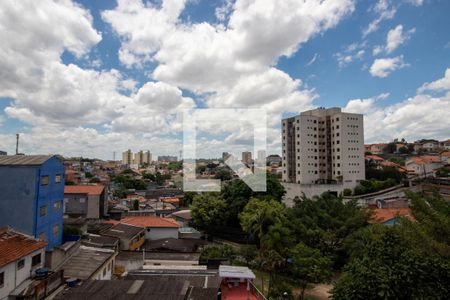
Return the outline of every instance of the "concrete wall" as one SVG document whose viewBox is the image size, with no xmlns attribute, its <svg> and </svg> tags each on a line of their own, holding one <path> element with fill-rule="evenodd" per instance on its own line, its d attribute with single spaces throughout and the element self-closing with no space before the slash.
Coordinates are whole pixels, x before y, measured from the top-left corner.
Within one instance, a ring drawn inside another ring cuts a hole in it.
<svg viewBox="0 0 450 300">
<path fill-rule="evenodd" d="M 284 197 L 283 202 L 287 207 L 291 207 L 294 205 L 294 201 L 293 201 L 296 196 L 300 198 L 304 193 L 307 198 L 311 198 L 315 196 L 319 196 L 325 192 L 332 192 L 338 195 L 343 192 L 343 190 L 347 187 L 343 184 L 319 184 L 307 185 L 291 183 L 282 183 L 286 191 L 286 193 Z"/>
<path fill-rule="evenodd" d="M 88 198 L 87 207 L 88 209 L 87 214 L 87 218 L 90 219 L 98 219 L 100 216 L 100 203 L 99 196 L 93 195 L 89 195 Z"/>
<path fill-rule="evenodd" d="M 178 228 L 150 228 L 150 231 L 146 230 L 145 234 L 145 238 L 149 240 L 155 240 L 169 238 L 178 238 Z"/>
<path fill-rule="evenodd" d="M 101 266 L 102 267 L 90 277 L 90 279 L 95 280 L 111 280 L 115 265 L 115 255 L 111 258 Z"/>
<path fill-rule="evenodd" d="M 88 205 L 88 196 L 85 194 L 65 194 L 64 197 L 64 213 L 68 215 L 79 216 L 81 216 L 86 217 L 87 213 Z"/>
<path fill-rule="evenodd" d="M 27 256 L 23 257 L 24 261 L 24 267 L 20 269 L 17 269 L 17 265 L 18 261 L 13 262 L 6 265 L 7 266 L 0 267 L 0 273 L 4 272 L 4 283 L 3 287 L 0 287 L 0 300 L 7 299 L 7 296 L 18 286 L 28 278 L 29 278 L 33 271 L 39 268 L 43 267 L 44 262 L 45 258 L 45 253 L 44 248 L 33 252 Z M 33 256 L 41 253 L 41 263 L 33 267 L 31 265 Z"/>
</svg>

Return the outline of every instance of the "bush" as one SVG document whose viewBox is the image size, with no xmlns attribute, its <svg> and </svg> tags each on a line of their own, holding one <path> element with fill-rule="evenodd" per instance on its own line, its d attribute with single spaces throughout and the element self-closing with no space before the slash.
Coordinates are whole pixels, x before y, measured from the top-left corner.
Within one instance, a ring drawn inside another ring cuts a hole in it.
<svg viewBox="0 0 450 300">
<path fill-rule="evenodd" d="M 74 226 L 68 225 L 63 225 L 63 236 L 73 235 L 77 235 L 81 236 L 82 235 L 82 231 L 78 228 Z"/>
<path fill-rule="evenodd" d="M 235 252 L 233 248 L 231 246 L 227 245 L 215 245 L 204 248 L 200 256 L 200 260 L 217 259 L 225 259 L 230 260 L 234 258 L 235 256 Z"/>
<path fill-rule="evenodd" d="M 397 183 L 396 179 L 390 178 L 389 179 L 381 181 L 382 180 L 365 180 L 361 181 L 359 185 L 355 187 L 354 195 L 361 195 L 375 192 L 389 188 L 395 186 Z"/>
<path fill-rule="evenodd" d="M 347 188 L 343 190 L 343 195 L 346 196 L 351 196 L 352 192 L 353 191 L 349 188 Z"/>
</svg>

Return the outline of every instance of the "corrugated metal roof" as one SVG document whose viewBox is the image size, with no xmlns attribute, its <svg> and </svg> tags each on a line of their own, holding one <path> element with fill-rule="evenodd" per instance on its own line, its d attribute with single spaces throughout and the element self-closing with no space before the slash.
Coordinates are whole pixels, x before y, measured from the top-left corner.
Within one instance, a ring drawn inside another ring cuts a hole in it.
<svg viewBox="0 0 450 300">
<path fill-rule="evenodd" d="M 46 161 L 52 157 L 52 155 L 7 155 L 3 156 L 4 155 L 0 156 L 0 166 L 8 166 L 19 165 L 28 166 L 26 165 L 33 166 L 37 166 L 41 165 Z"/>
</svg>

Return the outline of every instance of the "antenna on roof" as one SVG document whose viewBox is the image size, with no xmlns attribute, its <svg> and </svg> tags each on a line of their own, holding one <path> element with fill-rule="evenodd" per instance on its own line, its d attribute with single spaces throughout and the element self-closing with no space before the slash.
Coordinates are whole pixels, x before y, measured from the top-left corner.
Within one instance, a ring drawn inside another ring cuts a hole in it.
<svg viewBox="0 0 450 300">
<path fill-rule="evenodd" d="M 20 154 L 19 153 L 19 135 L 17 132 L 16 137 L 16 155 Z"/>
</svg>

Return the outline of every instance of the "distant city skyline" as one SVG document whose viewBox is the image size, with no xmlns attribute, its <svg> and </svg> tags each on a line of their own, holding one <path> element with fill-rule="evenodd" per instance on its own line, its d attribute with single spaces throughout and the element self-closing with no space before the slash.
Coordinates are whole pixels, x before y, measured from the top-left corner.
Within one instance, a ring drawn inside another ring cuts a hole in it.
<svg viewBox="0 0 450 300">
<path fill-rule="evenodd" d="M 237 0 L 85 1 L 0 1 L 0 14 L 9 17 L 1 19 L 0 34 L 0 127 L 0 150 L 15 154 L 15 134 L 20 132 L 20 152 L 28 154 L 56 154 L 110 159 L 129 148 L 151 150 L 154 157 L 165 155 L 179 156 L 182 145 L 182 128 L 179 114 L 186 108 L 265 108 L 268 117 L 267 154 L 281 154 L 281 120 L 318 107 L 342 107 L 344 112 L 364 114 L 365 143 L 387 142 L 397 137 L 412 141 L 424 138 L 448 139 L 450 124 L 450 38 L 449 1 L 405 0 L 356 1 L 352 0 L 314 1 Z M 248 148 L 249 129 L 226 127 L 212 124 L 203 137 L 199 138 L 197 147 L 212 157 L 220 157 L 224 151 L 242 152 Z"/>
</svg>

